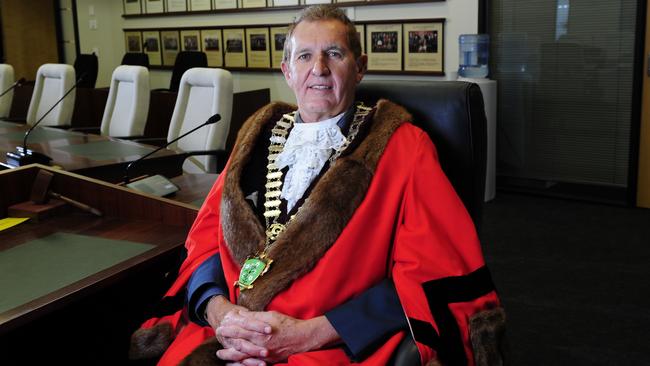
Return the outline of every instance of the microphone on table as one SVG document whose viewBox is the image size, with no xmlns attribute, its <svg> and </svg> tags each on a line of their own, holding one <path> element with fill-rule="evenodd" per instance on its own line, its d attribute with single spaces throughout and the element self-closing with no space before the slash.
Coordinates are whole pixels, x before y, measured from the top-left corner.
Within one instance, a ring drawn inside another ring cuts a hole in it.
<svg viewBox="0 0 650 366">
<path fill-rule="evenodd" d="M 48 165 L 52 159 L 45 154 L 27 149 L 27 139 L 32 132 L 56 106 L 64 100 L 83 80 L 87 74 L 87 72 L 83 72 L 76 81 L 74 85 L 59 99 L 53 104 L 51 108 L 40 117 L 30 128 L 25 134 L 22 146 L 16 147 L 16 151 L 7 153 L 6 156 L 8 164 L 12 166 L 21 166 L 34 163 Z"/>
<path fill-rule="evenodd" d="M 221 117 L 218 113 L 209 118 L 202 124 L 194 128 L 161 146 L 156 149 L 137 159 L 127 165 L 124 172 L 123 184 L 131 188 L 148 193 L 160 196 L 165 196 L 177 191 L 179 189 L 175 185 L 166 178 L 161 175 L 156 175 L 149 177 L 130 183 L 129 172 L 130 169 L 146 158 L 161 150 L 166 148 L 175 142 L 188 135 L 205 126 L 213 124 L 221 120 Z"/>
<path fill-rule="evenodd" d="M 25 83 L 26 79 L 24 78 L 25 77 L 21 78 L 15 82 L 9 87 L 1 93 L 0 94 L 0 98 L 2 97 L 9 92 L 17 87 L 23 85 L 21 84 Z"/>
</svg>

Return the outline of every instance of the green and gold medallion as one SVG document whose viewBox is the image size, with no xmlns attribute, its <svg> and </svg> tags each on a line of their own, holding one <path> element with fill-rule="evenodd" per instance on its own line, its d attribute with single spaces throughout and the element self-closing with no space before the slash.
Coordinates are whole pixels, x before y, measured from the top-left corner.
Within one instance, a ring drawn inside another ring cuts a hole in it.
<svg viewBox="0 0 650 366">
<path fill-rule="evenodd" d="M 249 289 L 253 288 L 253 282 L 257 280 L 261 276 L 265 274 L 268 270 L 273 260 L 269 258 L 265 258 L 262 256 L 258 256 L 260 257 L 249 258 L 245 261 L 240 272 L 239 279 L 236 283 L 240 288 L 241 290 L 245 289 Z"/>
</svg>

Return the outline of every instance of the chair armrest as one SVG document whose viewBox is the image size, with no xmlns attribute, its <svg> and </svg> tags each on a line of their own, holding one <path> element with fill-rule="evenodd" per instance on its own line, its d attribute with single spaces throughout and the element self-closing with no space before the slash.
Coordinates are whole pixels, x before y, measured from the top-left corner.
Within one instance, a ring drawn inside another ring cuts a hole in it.
<svg viewBox="0 0 650 366">
<path fill-rule="evenodd" d="M 209 155 L 217 157 L 217 163 L 216 172 L 209 172 L 212 173 L 220 173 L 223 169 L 228 158 L 229 152 L 225 150 L 204 150 L 202 151 L 191 151 L 184 153 L 186 159 L 191 156 L 204 155 Z"/>
<path fill-rule="evenodd" d="M 115 139 L 128 140 L 135 141 L 140 139 L 144 139 L 144 136 L 140 135 L 141 136 L 110 136 Z"/>
<path fill-rule="evenodd" d="M 72 127 L 74 128 L 70 128 L 69 131 L 77 132 L 81 132 L 89 134 L 94 134 L 98 135 L 101 134 L 100 129 L 100 127 Z"/>
<path fill-rule="evenodd" d="M 167 139 L 162 137 L 158 137 L 156 138 L 136 138 L 132 139 L 132 141 L 144 144 L 146 144 L 160 147 L 165 145 L 167 143 Z"/>
<path fill-rule="evenodd" d="M 0 120 L 7 122 L 16 122 L 22 124 L 26 124 L 26 120 L 23 118 L 13 117 L 3 117 L 5 118 L 1 118 Z"/>
</svg>

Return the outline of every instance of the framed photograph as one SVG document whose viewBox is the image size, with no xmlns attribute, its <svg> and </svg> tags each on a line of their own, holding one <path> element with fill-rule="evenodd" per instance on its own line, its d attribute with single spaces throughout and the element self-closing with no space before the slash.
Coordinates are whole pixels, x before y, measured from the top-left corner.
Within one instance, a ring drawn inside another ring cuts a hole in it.
<svg viewBox="0 0 650 366">
<path fill-rule="evenodd" d="M 149 58 L 150 65 L 154 66 L 158 66 L 162 65 L 160 41 L 159 31 L 146 31 L 142 32 L 143 44 L 143 52 L 147 54 Z"/>
<path fill-rule="evenodd" d="M 242 2 L 242 8 L 253 8 L 266 7 L 266 0 L 241 0 Z"/>
<path fill-rule="evenodd" d="M 187 1 L 185 0 L 165 0 L 166 2 L 166 11 L 169 12 L 185 12 L 188 10 L 187 7 Z"/>
<path fill-rule="evenodd" d="M 163 0 L 145 0 L 145 13 L 163 13 L 164 11 L 164 4 Z"/>
<path fill-rule="evenodd" d="M 201 51 L 200 34 L 200 30 L 184 30 L 180 32 L 181 46 L 182 51 Z"/>
<path fill-rule="evenodd" d="M 130 14 L 141 14 L 142 12 L 141 1 L 139 0 L 123 0 L 123 4 L 124 12 L 125 15 Z"/>
<path fill-rule="evenodd" d="M 213 0 L 213 9 L 232 9 L 237 8 L 237 0 Z"/>
<path fill-rule="evenodd" d="M 211 10 L 211 0 L 189 0 L 189 10 L 192 11 Z"/>
<path fill-rule="evenodd" d="M 341 3 L 358 2 L 362 2 L 367 0 L 335 0 L 336 3 Z"/>
<path fill-rule="evenodd" d="M 327 4 L 332 3 L 332 0 L 302 0 L 304 5 L 324 4 Z"/>
<path fill-rule="evenodd" d="M 245 42 L 245 32 L 243 28 L 236 28 L 234 29 L 223 29 L 223 38 L 225 42 L 224 59 L 224 66 L 226 67 L 241 68 L 246 67 L 246 56 L 245 51 L 246 47 Z"/>
<path fill-rule="evenodd" d="M 280 69 L 283 56 L 284 45 L 287 37 L 288 27 L 271 27 L 270 31 L 271 49 L 271 67 L 275 69 Z"/>
<path fill-rule="evenodd" d="M 366 27 L 366 52 L 368 56 L 368 71 L 402 71 L 402 24 L 368 24 Z"/>
<path fill-rule="evenodd" d="M 207 55 L 208 66 L 213 67 L 223 67 L 223 48 L 221 30 L 219 29 L 212 29 L 210 30 L 201 30 L 201 37 L 202 51 Z"/>
<path fill-rule="evenodd" d="M 271 67 L 270 55 L 269 29 L 267 28 L 246 28 L 247 62 L 248 68 L 263 68 L 267 69 Z"/>
<path fill-rule="evenodd" d="M 417 23 L 405 23 L 403 26 L 404 29 L 403 40 L 405 46 L 404 51 L 404 71 L 444 72 L 443 63 L 444 58 L 443 45 L 443 21 L 435 21 L 437 22 Z"/>
<path fill-rule="evenodd" d="M 178 31 L 161 31 L 162 53 L 163 65 L 169 66 L 173 66 L 175 62 L 176 57 L 180 50 L 179 33 Z"/>
<path fill-rule="evenodd" d="M 361 53 L 364 54 L 366 53 L 365 48 L 365 25 L 361 24 L 356 24 L 355 26 L 360 40 L 361 48 Z"/>
<path fill-rule="evenodd" d="M 299 5 L 299 0 L 272 0 L 272 5 L 273 7 L 282 6 L 294 6 Z"/>
<path fill-rule="evenodd" d="M 125 32 L 126 52 L 142 52 L 142 34 L 138 31 L 132 31 L 128 32 Z"/>
</svg>

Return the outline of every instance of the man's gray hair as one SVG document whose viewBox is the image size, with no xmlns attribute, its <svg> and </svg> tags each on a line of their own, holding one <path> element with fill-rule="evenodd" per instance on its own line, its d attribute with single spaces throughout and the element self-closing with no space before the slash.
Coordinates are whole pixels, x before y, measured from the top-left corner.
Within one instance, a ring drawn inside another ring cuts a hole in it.
<svg viewBox="0 0 650 366">
<path fill-rule="evenodd" d="M 314 22 L 312 21 L 337 20 L 345 25 L 347 34 L 348 44 L 354 55 L 357 60 L 361 55 L 361 42 L 354 23 L 349 19 L 343 10 L 335 6 L 328 4 L 316 5 L 305 8 L 294 20 L 289 26 L 284 45 L 283 56 L 283 61 L 289 61 L 291 53 L 291 38 L 296 27 L 300 23 L 304 21 Z"/>
</svg>

